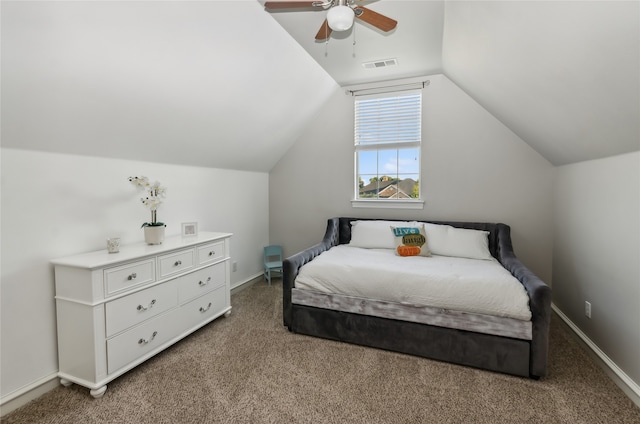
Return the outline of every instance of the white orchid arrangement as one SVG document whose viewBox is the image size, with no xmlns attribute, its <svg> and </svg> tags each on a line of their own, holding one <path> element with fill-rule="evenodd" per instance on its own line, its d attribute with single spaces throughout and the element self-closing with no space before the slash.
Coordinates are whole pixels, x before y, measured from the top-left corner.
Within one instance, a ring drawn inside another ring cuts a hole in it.
<svg viewBox="0 0 640 424">
<path fill-rule="evenodd" d="M 129 180 L 138 190 L 146 192 L 148 196 L 140 198 L 142 203 L 151 210 L 151 222 L 146 222 L 142 224 L 142 227 L 151 226 L 164 226 L 165 224 L 157 221 L 157 209 L 161 204 L 166 193 L 166 188 L 161 186 L 156 180 L 152 185 L 147 177 L 141 176 L 143 177 L 129 177 Z"/>
</svg>

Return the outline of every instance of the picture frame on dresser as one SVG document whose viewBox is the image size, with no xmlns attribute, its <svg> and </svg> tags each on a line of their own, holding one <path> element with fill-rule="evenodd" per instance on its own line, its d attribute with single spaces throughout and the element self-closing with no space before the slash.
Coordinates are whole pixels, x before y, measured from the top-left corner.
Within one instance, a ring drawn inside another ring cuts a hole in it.
<svg viewBox="0 0 640 424">
<path fill-rule="evenodd" d="M 151 246 L 141 242 L 130 245 L 121 245 L 119 255 L 110 255 L 106 249 L 52 260 L 55 273 L 55 293 L 58 346 L 58 376 L 62 385 L 67 386 L 74 383 L 89 388 L 92 396 L 98 398 L 104 395 L 108 383 L 221 316 L 228 317 L 231 311 L 230 296 L 230 233 L 201 232 L 191 237 L 176 236 L 165 239 L 164 244 Z"/>
<path fill-rule="evenodd" d="M 197 222 L 184 222 L 186 223 L 182 223 L 182 236 L 185 237 L 197 236 L 198 231 L 198 227 Z"/>
</svg>

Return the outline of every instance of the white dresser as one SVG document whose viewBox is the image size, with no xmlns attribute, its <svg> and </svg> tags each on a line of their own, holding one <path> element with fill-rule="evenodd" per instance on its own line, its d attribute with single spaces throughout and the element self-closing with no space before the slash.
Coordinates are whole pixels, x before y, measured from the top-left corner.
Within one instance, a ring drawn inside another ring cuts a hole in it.
<svg viewBox="0 0 640 424">
<path fill-rule="evenodd" d="M 53 260 L 55 272 L 59 368 L 58 375 L 65 386 L 75 383 L 90 388 L 92 397 L 101 397 L 107 389 L 106 384 L 219 316 L 230 314 L 230 233 L 202 232 L 192 237 L 169 237 L 160 245 L 135 244 L 121 246 L 120 252 L 110 254 L 104 250 Z"/>
</svg>

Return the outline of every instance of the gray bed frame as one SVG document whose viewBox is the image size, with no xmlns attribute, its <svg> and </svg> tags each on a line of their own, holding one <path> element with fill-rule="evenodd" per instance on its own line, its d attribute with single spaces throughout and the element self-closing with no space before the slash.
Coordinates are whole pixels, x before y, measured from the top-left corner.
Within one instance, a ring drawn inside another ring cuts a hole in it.
<svg viewBox="0 0 640 424">
<path fill-rule="evenodd" d="M 454 227 L 489 231 L 489 247 L 492 255 L 523 284 L 529 296 L 529 304 L 532 316 L 532 339 L 527 340 L 386 318 L 292 303 L 292 292 L 299 269 L 318 255 L 336 245 L 349 243 L 351 236 L 351 221 L 372 219 L 337 217 L 328 220 L 326 232 L 321 242 L 286 259 L 283 265 L 283 324 L 292 332 L 393 351 L 509 374 L 537 379 L 546 375 L 548 366 L 548 333 L 551 309 L 551 289 L 517 259 L 513 250 L 509 225 L 498 223 L 423 221 L 432 223 L 450 225 Z"/>
</svg>

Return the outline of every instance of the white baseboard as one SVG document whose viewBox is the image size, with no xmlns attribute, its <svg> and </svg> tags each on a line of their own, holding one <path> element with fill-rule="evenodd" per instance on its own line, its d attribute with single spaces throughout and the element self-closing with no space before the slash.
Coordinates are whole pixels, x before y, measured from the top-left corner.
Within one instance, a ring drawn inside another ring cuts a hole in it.
<svg viewBox="0 0 640 424">
<path fill-rule="evenodd" d="M 233 286 L 231 288 L 231 294 L 234 294 L 244 289 L 249 287 L 259 281 L 259 279 L 263 279 L 263 273 L 258 273 L 254 275 L 243 281 L 239 282 L 238 282 Z"/>
<path fill-rule="evenodd" d="M 0 400 L 0 416 L 3 416 L 39 397 L 45 393 L 55 388 L 59 385 L 59 381 L 57 378 L 57 373 L 54 373 L 37 380 L 14 391 L 4 396 Z"/>
<path fill-rule="evenodd" d="M 620 389 L 640 408 L 640 386 L 633 380 L 591 340 L 552 302 L 552 309 L 576 335 L 579 339 L 591 352 L 592 356 L 598 364 L 609 376 Z"/>
</svg>

